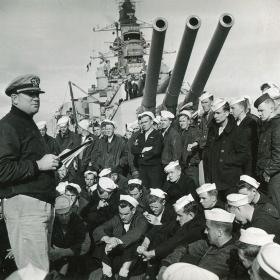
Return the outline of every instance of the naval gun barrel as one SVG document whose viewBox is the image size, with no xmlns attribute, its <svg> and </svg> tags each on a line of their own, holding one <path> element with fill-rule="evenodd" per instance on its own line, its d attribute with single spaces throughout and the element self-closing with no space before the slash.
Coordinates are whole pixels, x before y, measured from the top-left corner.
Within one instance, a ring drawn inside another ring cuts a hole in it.
<svg viewBox="0 0 280 280">
<path fill-rule="evenodd" d="M 201 25 L 201 21 L 199 17 L 193 15 L 193 16 L 188 17 L 185 25 L 185 29 L 182 38 L 179 50 L 177 55 L 175 64 L 166 94 L 162 104 L 166 109 L 175 114 L 179 96 L 182 85 L 187 68 L 192 51 L 198 31 Z"/>
<path fill-rule="evenodd" d="M 156 102 L 157 86 L 158 82 L 161 63 L 166 32 L 168 25 L 166 19 L 159 17 L 161 18 L 156 18 L 153 24 L 153 31 L 149 58 L 147 70 L 146 79 L 143 97 L 141 105 L 143 110 L 147 110 L 154 111 L 156 106 Z"/>
<path fill-rule="evenodd" d="M 225 41 L 230 30 L 234 23 L 234 19 L 232 15 L 227 13 L 225 13 L 220 16 L 219 21 L 214 34 L 209 45 L 205 54 L 191 86 L 189 94 L 186 97 L 183 103 L 184 104 L 189 102 L 193 102 L 195 109 L 198 105 L 198 98 L 202 93 L 217 59 Z"/>
</svg>

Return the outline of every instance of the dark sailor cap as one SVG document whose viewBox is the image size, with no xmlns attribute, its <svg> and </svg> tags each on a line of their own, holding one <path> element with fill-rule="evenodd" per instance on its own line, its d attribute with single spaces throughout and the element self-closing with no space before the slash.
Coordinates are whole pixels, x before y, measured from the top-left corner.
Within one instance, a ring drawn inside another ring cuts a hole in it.
<svg viewBox="0 0 280 280">
<path fill-rule="evenodd" d="M 254 105 L 255 108 L 258 108 L 260 104 L 261 104 L 265 101 L 269 99 L 271 99 L 271 98 L 268 93 L 266 93 L 260 96 L 260 97 L 255 100 Z"/>
<path fill-rule="evenodd" d="M 37 76 L 33 74 L 28 74 L 20 76 L 19 76 L 12 81 L 8 86 L 5 91 L 6 95 L 11 96 L 11 94 L 25 93 L 30 92 L 44 93 L 45 92 L 41 90 L 39 86 L 40 84 L 40 78 Z"/>
</svg>

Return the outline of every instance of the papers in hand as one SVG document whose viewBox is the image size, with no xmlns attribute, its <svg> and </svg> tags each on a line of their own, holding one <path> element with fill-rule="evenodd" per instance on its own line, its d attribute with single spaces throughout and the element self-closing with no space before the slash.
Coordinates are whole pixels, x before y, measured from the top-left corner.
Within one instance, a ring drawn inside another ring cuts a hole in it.
<svg viewBox="0 0 280 280">
<path fill-rule="evenodd" d="M 76 156 L 77 156 L 86 148 L 92 143 L 92 138 L 88 138 L 87 141 L 73 149 L 65 152 L 66 151 L 64 151 L 58 155 L 62 164 L 66 166 L 67 169 L 71 163 Z"/>
</svg>

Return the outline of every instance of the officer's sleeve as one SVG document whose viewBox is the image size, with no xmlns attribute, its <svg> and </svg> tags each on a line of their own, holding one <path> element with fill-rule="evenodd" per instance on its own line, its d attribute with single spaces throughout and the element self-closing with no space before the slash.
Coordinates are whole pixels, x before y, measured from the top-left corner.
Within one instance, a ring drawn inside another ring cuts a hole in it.
<svg viewBox="0 0 280 280">
<path fill-rule="evenodd" d="M 21 159 L 21 154 L 19 137 L 14 128 L 9 126 L 8 124 L 2 124 L 0 128 L 0 184 L 12 184 L 16 182 L 20 182 L 33 177 L 39 172 L 38 167 L 36 161 L 29 160 L 25 160 Z"/>
</svg>

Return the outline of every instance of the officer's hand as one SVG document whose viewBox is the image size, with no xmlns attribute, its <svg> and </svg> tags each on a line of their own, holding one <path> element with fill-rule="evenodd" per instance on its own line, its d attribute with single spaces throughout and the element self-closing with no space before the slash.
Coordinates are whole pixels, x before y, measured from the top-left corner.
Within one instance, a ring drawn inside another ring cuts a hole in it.
<svg viewBox="0 0 280 280">
<path fill-rule="evenodd" d="M 36 161 L 38 166 L 39 170 L 43 171 L 52 170 L 56 170 L 58 168 L 59 164 L 59 157 L 55 155 L 51 154 L 45 154 L 40 160 Z"/>
</svg>

